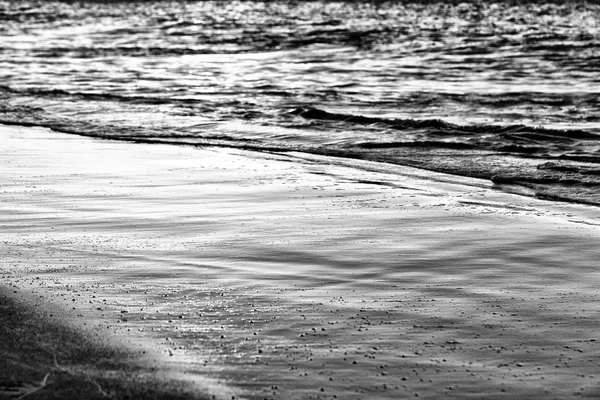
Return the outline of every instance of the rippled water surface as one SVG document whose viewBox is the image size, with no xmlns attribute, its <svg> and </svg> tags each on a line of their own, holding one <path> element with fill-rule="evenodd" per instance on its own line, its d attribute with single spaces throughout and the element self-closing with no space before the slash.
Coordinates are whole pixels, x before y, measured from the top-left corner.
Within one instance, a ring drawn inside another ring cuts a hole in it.
<svg viewBox="0 0 600 400">
<path fill-rule="evenodd" d="M 127 140 L 215 145 L 275 151 L 295 150 L 403 164 L 494 180 L 500 187 L 535 195 L 600 204 L 600 6 L 581 3 L 557 4 L 504 2 L 479 4 L 431 2 L 338 2 L 334 1 L 262 2 L 66 2 L 0 1 L 0 123 L 43 125 L 65 132 Z"/>
</svg>

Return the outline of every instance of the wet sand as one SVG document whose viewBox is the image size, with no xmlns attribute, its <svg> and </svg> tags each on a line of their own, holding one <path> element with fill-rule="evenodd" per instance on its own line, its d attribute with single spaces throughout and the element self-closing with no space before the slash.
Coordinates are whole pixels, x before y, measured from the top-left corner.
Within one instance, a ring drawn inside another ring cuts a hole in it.
<svg viewBox="0 0 600 400">
<path fill-rule="evenodd" d="M 143 379 L 166 392 L 185 397 L 306 399 L 487 398 L 599 398 L 599 308 L 600 210 L 594 207 L 555 203 L 504 193 L 492 183 L 373 163 L 295 154 L 278 155 L 230 150 L 110 142 L 65 135 L 41 129 L 0 126 L 0 205 L 0 272 L 3 303 L 30 316 L 28 326 L 1 332 L 5 343 L 14 331 L 36 345 L 26 349 L 2 347 L 9 364 L 21 367 L 21 383 L 15 384 L 9 368 L 0 369 L 0 397 L 19 397 L 9 388 L 40 387 L 30 398 L 53 398 L 60 389 L 61 371 L 77 372 L 97 396 L 120 398 L 136 391 L 113 382 L 142 382 L 126 372 L 143 371 Z M 104 363 L 56 351 L 56 335 L 27 337 L 37 324 L 58 327 L 49 333 L 67 331 L 112 362 Z M 96 384 L 109 375 L 115 380 L 99 393 Z"/>
</svg>

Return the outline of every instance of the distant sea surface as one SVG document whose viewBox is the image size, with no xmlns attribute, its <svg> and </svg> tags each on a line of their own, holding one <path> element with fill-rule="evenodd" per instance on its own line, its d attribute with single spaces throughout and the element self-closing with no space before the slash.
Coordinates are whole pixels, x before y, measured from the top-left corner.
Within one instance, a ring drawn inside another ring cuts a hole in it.
<svg viewBox="0 0 600 400">
<path fill-rule="evenodd" d="M 492 180 L 499 188 L 540 197 L 600 205 L 600 5 L 573 2 L 381 2 L 341 1 L 201 1 L 114 2 L 0 1 L 0 123 L 45 126 L 61 132 L 129 141 L 228 147 L 280 152 L 297 151 L 415 166 L 448 173 Z"/>
</svg>

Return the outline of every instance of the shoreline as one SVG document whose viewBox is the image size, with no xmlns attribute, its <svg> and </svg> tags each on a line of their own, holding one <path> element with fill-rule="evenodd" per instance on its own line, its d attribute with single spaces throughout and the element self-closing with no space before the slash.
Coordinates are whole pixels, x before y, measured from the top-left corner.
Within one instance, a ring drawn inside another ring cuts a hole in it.
<svg viewBox="0 0 600 400">
<path fill-rule="evenodd" d="M 437 397 L 536 398 L 597 396 L 600 392 L 594 376 L 600 349 L 594 336 L 600 326 L 594 317 L 598 310 L 596 261 L 600 253 L 594 245 L 600 237 L 600 211 L 593 207 L 544 201 L 500 192 L 487 183 L 396 166 L 378 171 L 376 163 L 297 154 L 283 155 L 103 141 L 34 128 L 0 126 L 6 147 L 0 165 L 4 169 L 0 197 L 4 209 L 0 274 L 6 284 L 70 312 L 63 319 L 106 331 L 128 349 L 147 349 L 160 355 L 157 362 L 174 381 L 184 382 L 219 398 L 360 398 Z"/>
<path fill-rule="evenodd" d="M 400 161 L 394 161 L 393 157 L 349 151 L 344 153 L 334 149 L 327 150 L 309 149 L 310 148 L 294 150 L 269 145 L 251 144 L 239 144 L 233 145 L 222 140 L 206 138 L 205 141 L 192 141 L 188 142 L 161 138 L 108 136 L 102 133 L 94 134 L 63 127 L 63 125 L 47 122 L 16 121 L 9 119 L 0 119 L 0 125 L 39 129 L 47 129 L 60 134 L 74 135 L 79 137 L 146 145 L 170 145 L 183 147 L 187 146 L 198 149 L 221 149 L 235 153 L 253 153 L 286 155 L 293 154 L 300 154 L 300 159 L 312 156 L 323 159 L 341 159 L 341 164 L 350 165 L 364 163 L 374 165 L 386 165 L 391 169 L 428 171 L 432 175 L 456 177 L 455 182 L 470 182 L 474 181 L 491 182 L 493 187 L 508 193 L 546 201 L 600 207 L 600 203 L 592 193 L 567 194 L 563 191 L 555 192 L 544 187 L 544 180 L 559 182 L 558 178 L 542 178 L 530 180 L 510 174 L 492 174 L 479 171 L 463 172 L 454 168 L 447 169 L 434 163 L 418 162 L 414 159 L 404 158 Z M 572 188 L 591 187 L 595 186 L 590 182 L 575 184 L 570 179 Z M 533 166 L 526 163 L 520 166 L 527 169 Z M 592 170 L 588 175 L 594 175 Z M 436 157 L 444 157 L 443 154 Z"/>
</svg>

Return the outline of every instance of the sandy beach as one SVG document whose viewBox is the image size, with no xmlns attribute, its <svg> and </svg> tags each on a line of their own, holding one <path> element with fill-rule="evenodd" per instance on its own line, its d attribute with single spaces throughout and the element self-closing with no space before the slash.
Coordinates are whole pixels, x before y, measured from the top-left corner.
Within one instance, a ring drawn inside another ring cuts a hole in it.
<svg viewBox="0 0 600 400">
<path fill-rule="evenodd" d="M 600 208 L 553 202 L 506 193 L 491 182 L 439 174 L 411 168 L 297 153 L 273 154 L 224 149 L 112 142 L 57 133 L 46 129 L 0 126 L 0 265 L 4 364 L 0 370 L 0 398 L 81 398 L 67 390 L 76 382 L 88 398 L 152 398 L 287 399 L 513 398 L 532 399 L 600 398 L 600 328 L 599 313 Z"/>
</svg>

